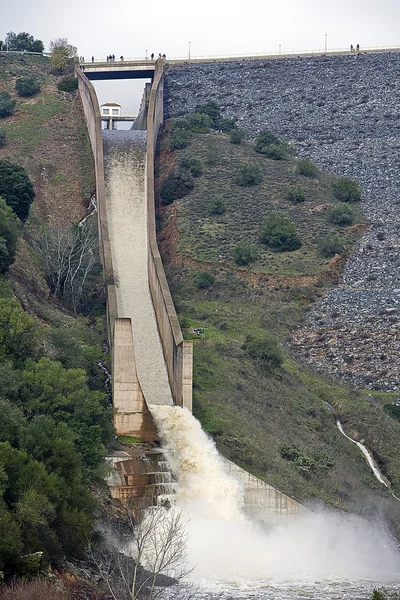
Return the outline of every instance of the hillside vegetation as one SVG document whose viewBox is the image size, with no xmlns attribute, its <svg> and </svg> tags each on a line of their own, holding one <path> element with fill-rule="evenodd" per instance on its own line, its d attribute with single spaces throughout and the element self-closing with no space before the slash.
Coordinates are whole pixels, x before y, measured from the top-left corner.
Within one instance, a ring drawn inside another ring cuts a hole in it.
<svg viewBox="0 0 400 600">
<path fill-rule="evenodd" d="M 170 284 L 184 335 L 194 340 L 194 412 L 226 456 L 301 502 L 321 502 L 335 508 L 354 511 L 374 519 L 386 518 L 398 534 L 400 530 L 400 505 L 376 480 L 357 449 L 337 431 L 334 415 L 339 415 L 347 433 L 355 439 L 364 439 L 396 493 L 400 492 L 399 423 L 382 409 L 390 399 L 387 394 L 374 394 L 341 386 L 316 374 L 290 354 L 285 341 L 312 304 L 336 282 L 345 258 L 366 227 L 357 202 L 342 202 L 337 193 L 337 178 L 295 158 L 289 145 L 283 156 L 269 158 L 266 153 L 256 153 L 253 142 L 238 141 L 232 133 L 215 132 L 210 122 L 199 132 L 199 123 L 190 116 L 188 125 L 182 118 L 168 121 L 160 141 L 158 165 L 160 212 L 159 238 Z M 278 213 L 280 222 L 291 223 L 299 243 L 291 248 L 278 247 L 265 235 L 266 221 Z M 237 176 L 246 164 L 245 173 L 257 171 L 256 181 L 244 183 Z M 170 181 L 176 186 L 177 179 L 186 183 L 172 201 Z M 183 142 L 176 132 L 183 129 L 189 132 Z"/>
<path fill-rule="evenodd" d="M 48 572 L 48 564 L 61 565 L 67 556 L 81 557 L 91 534 L 96 503 L 92 492 L 103 480 L 103 460 L 107 444 L 113 439 L 112 414 L 103 366 L 109 362 L 101 347 L 106 336 L 100 269 L 95 259 L 96 233 L 89 220 L 79 228 L 77 222 L 84 216 L 94 189 L 94 168 L 78 94 L 58 91 L 59 77 L 53 76 L 47 57 L 3 54 L 0 58 L 0 138 L 1 205 L 0 218 L 0 375 L 1 379 L 0 406 L 2 416 L 0 426 L 0 580 Z"/>
</svg>

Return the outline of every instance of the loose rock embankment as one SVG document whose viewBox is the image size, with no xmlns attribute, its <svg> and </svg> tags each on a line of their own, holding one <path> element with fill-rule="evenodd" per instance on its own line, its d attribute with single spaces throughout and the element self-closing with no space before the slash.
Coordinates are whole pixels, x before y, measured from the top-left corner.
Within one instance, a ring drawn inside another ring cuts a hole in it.
<svg viewBox="0 0 400 600">
<path fill-rule="evenodd" d="M 301 155 L 310 157 L 322 168 L 357 180 L 363 189 L 363 207 L 371 227 L 358 245 L 346 265 L 339 287 L 331 291 L 323 301 L 312 307 L 307 320 L 293 335 L 292 343 L 304 359 L 326 372 L 357 385 L 373 389 L 400 390 L 400 241 L 399 237 L 400 211 L 400 184 L 397 172 L 400 162 L 400 112 L 398 102 L 400 95 L 400 53 L 339 56 L 190 64 L 171 67 L 167 70 L 165 86 L 165 109 L 167 117 L 175 116 L 195 109 L 196 105 L 212 99 L 221 105 L 227 117 L 237 117 L 239 126 L 252 138 L 261 130 L 268 128 L 278 135 L 295 143 Z"/>
</svg>

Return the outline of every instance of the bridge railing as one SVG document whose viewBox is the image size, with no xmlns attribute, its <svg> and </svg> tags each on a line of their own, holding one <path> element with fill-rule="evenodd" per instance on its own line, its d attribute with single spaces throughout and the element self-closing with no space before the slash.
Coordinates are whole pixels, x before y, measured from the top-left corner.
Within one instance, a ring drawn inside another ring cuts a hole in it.
<svg viewBox="0 0 400 600">
<path fill-rule="evenodd" d="M 96 184 L 96 193 L 99 239 L 99 246 L 100 256 L 103 268 L 105 285 L 107 290 L 107 317 L 108 333 L 110 344 L 112 345 L 114 330 L 114 320 L 118 317 L 117 306 L 116 287 L 113 268 L 111 250 L 106 212 L 106 200 L 104 176 L 103 155 L 103 149 L 101 125 L 101 116 L 96 94 L 93 86 L 89 80 L 84 76 L 79 68 L 75 68 L 75 72 L 78 79 L 78 85 L 95 162 Z"/>
<path fill-rule="evenodd" d="M 149 284 L 165 359 L 172 394 L 175 404 L 192 410 L 192 387 L 193 353 L 192 341 L 184 341 L 164 270 L 156 239 L 155 215 L 154 178 L 154 159 L 158 132 L 163 120 L 163 64 L 160 59 L 157 63 L 154 79 L 150 94 L 147 123 L 147 189 L 149 254 L 148 258 Z"/>
<path fill-rule="evenodd" d="M 315 56 L 330 55 L 336 55 L 357 54 L 356 49 L 352 52 L 349 47 L 346 48 L 336 48 L 301 50 L 289 50 L 267 51 L 259 53 L 231 54 L 190 56 L 167 57 L 165 63 L 182 62 L 195 62 L 249 60 L 254 60 L 266 58 L 278 58 L 317 55 Z M 98 66 L 103 65 L 120 65 L 126 63 L 131 63 L 143 65 L 155 65 L 158 59 L 153 60 L 149 57 L 124 58 L 122 62 L 118 57 L 113 62 L 108 62 L 104 59 L 98 59 L 81 61 L 80 65 L 89 66 L 93 64 Z M 358 53 L 360 54 L 367 53 L 390 52 L 400 52 L 400 45 L 394 46 L 362 46 Z"/>
</svg>

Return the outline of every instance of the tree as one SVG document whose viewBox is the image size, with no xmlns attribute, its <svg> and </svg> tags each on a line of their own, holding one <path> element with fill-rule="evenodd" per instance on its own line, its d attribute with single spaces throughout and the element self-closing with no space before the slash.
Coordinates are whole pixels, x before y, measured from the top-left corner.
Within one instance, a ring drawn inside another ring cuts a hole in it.
<svg viewBox="0 0 400 600">
<path fill-rule="evenodd" d="M 28 176 L 24 168 L 8 159 L 0 160 L 0 194 L 21 220 L 25 221 L 29 213 L 30 206 L 34 199 L 35 195 L 33 185 Z"/>
<path fill-rule="evenodd" d="M 40 40 L 35 40 L 33 36 L 26 32 L 21 32 L 17 34 L 11 31 L 6 34 L 4 45 L 8 51 L 18 51 L 35 52 L 42 53 L 44 49 L 44 43 Z"/>
<path fill-rule="evenodd" d="M 5 146 L 7 142 L 7 135 L 5 130 L 1 129 L 0 130 L 0 148 Z"/>
<path fill-rule="evenodd" d="M 73 63 L 73 58 L 76 56 L 77 48 L 68 43 L 67 38 L 59 38 L 50 42 L 51 63 L 54 70 L 61 73 L 66 71 Z"/>
<path fill-rule="evenodd" d="M 97 552 L 89 547 L 88 555 L 105 583 L 113 600 L 154 600 L 158 598 L 195 598 L 194 591 L 191 585 L 184 584 L 183 580 L 191 571 L 186 562 L 187 535 L 185 518 L 182 512 L 173 509 L 151 508 L 145 511 L 134 512 L 128 505 L 124 505 L 123 513 L 125 538 L 127 542 L 124 554 L 119 549 L 108 547 L 107 551 Z M 178 595 L 169 596 L 167 589 L 169 585 L 179 583 Z"/>
<path fill-rule="evenodd" d="M 26 359 L 37 356 L 38 348 L 37 327 L 33 318 L 24 311 L 18 301 L 14 298 L 0 298 L 0 356 L 2 360 L 7 359 L 11 360 L 15 365 L 19 366 L 24 363 Z"/>
<path fill-rule="evenodd" d="M 294 251 L 301 247 L 301 242 L 298 236 L 296 228 L 285 213 L 278 211 L 273 211 L 264 218 L 261 226 L 260 235 L 260 241 L 268 245 L 271 249 L 279 252 L 286 251 Z"/>
<path fill-rule="evenodd" d="M 66 424 L 74 433 L 74 443 L 76 448 L 80 453 L 87 468 L 94 471 L 100 464 L 106 451 L 105 444 L 109 443 L 113 436 L 112 421 L 112 410 L 107 400 L 106 394 L 96 390 L 89 390 L 86 381 L 86 375 L 83 369 L 66 369 L 58 362 L 43 357 L 37 363 L 30 361 L 21 375 L 21 386 L 19 396 L 25 411 L 31 416 L 47 414 L 57 423 Z"/>
<path fill-rule="evenodd" d="M 101 270 L 98 260 L 98 238 L 96 228 L 87 221 L 81 225 L 74 225 L 68 229 L 48 229 L 36 242 L 44 261 L 47 279 L 53 294 L 62 299 L 66 304 L 71 306 L 75 313 L 88 306 L 88 300 L 95 284 L 95 280 Z"/>
<path fill-rule="evenodd" d="M 16 253 L 18 236 L 18 224 L 17 219 L 12 209 L 6 203 L 0 195 L 0 274 L 5 274 L 14 261 Z"/>
</svg>

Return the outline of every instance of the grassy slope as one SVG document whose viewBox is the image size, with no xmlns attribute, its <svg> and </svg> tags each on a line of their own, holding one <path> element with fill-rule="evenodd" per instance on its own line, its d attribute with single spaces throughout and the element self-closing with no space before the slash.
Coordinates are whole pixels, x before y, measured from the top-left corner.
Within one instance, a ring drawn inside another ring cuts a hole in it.
<svg viewBox="0 0 400 600">
<path fill-rule="evenodd" d="M 161 181 L 174 163 L 184 156 L 200 158 L 204 165 L 204 172 L 188 196 L 160 210 L 160 239 L 170 283 L 185 336 L 194 338 L 194 412 L 214 438 L 220 450 L 236 462 L 302 502 L 318 499 L 332 506 L 379 517 L 384 513 L 400 532 L 400 506 L 375 479 L 357 449 L 338 432 L 333 415 L 326 402 L 334 406 L 351 436 L 365 439 L 396 491 L 400 493 L 400 459 L 396 450 L 400 443 L 400 425 L 384 413 L 382 407 L 388 395 L 372 395 L 343 387 L 324 379 L 301 364 L 285 350 L 286 358 L 281 371 L 267 372 L 250 358 L 241 347 L 247 333 L 257 335 L 268 329 L 278 336 L 284 347 L 289 331 L 299 323 L 309 305 L 325 292 L 338 275 L 338 259 L 329 261 L 318 256 L 316 244 L 319 237 L 338 228 L 328 223 L 326 208 L 333 203 L 329 175 L 323 174 L 315 181 L 295 175 L 295 161 L 274 161 L 255 154 L 249 144 L 235 146 L 229 143 L 227 135 L 211 134 L 195 136 L 189 148 L 172 154 L 168 149 L 168 138 L 162 139 L 158 170 Z M 299 251 L 281 254 L 271 252 L 258 243 L 259 224 L 263 215 L 275 208 L 288 212 L 297 225 L 303 244 Z M 318 451 L 326 452 L 335 464 L 330 468 L 318 467 L 311 473 L 304 472 L 292 462 L 283 459 L 279 451 L 281 443 L 297 444 L 305 456 L 311 457 Z M 264 176 L 263 184 L 255 187 L 241 188 L 234 183 L 235 168 L 245 159 L 262 165 Z M 237 268 L 232 261 L 232 252 L 236 242 L 244 240 L 259 245 L 260 259 L 251 267 Z M 288 185 L 300 181 L 307 189 L 307 202 L 295 206 L 286 199 Z M 215 276 L 214 284 L 208 289 L 198 289 L 195 276 L 205 269 Z M 224 198 L 228 211 L 223 215 L 209 215 L 210 202 L 217 196 Z M 366 224 L 341 230 L 350 244 L 357 239 Z M 207 165 L 210 149 L 219 158 L 215 166 Z M 199 338 L 192 332 L 195 327 L 205 328 L 205 339 Z"/>
<path fill-rule="evenodd" d="M 89 329 L 87 318 L 71 316 L 51 295 L 45 279 L 40 258 L 31 244 L 32 236 L 40 235 L 44 226 L 67 227 L 84 216 L 86 207 L 95 188 L 94 163 L 78 93 L 71 94 L 59 92 L 56 87 L 59 79 L 50 73 L 49 58 L 26 55 L 1 55 L 0 60 L 0 90 L 7 90 L 17 101 L 16 110 L 12 116 L 0 120 L 0 128 L 7 133 L 7 143 L 0 151 L 0 159 L 9 158 L 26 169 L 34 185 L 36 195 L 27 222 L 21 229 L 17 258 L 8 275 L 14 292 L 26 310 L 35 315 L 50 337 L 57 328 L 68 326 L 68 334 L 62 343 L 71 349 L 71 360 L 74 348 L 97 347 L 101 355 L 101 344 L 106 335 L 102 317 L 93 329 Z M 14 89 L 16 79 L 22 76 L 35 76 L 40 83 L 42 91 L 32 98 L 19 98 Z"/>
</svg>

